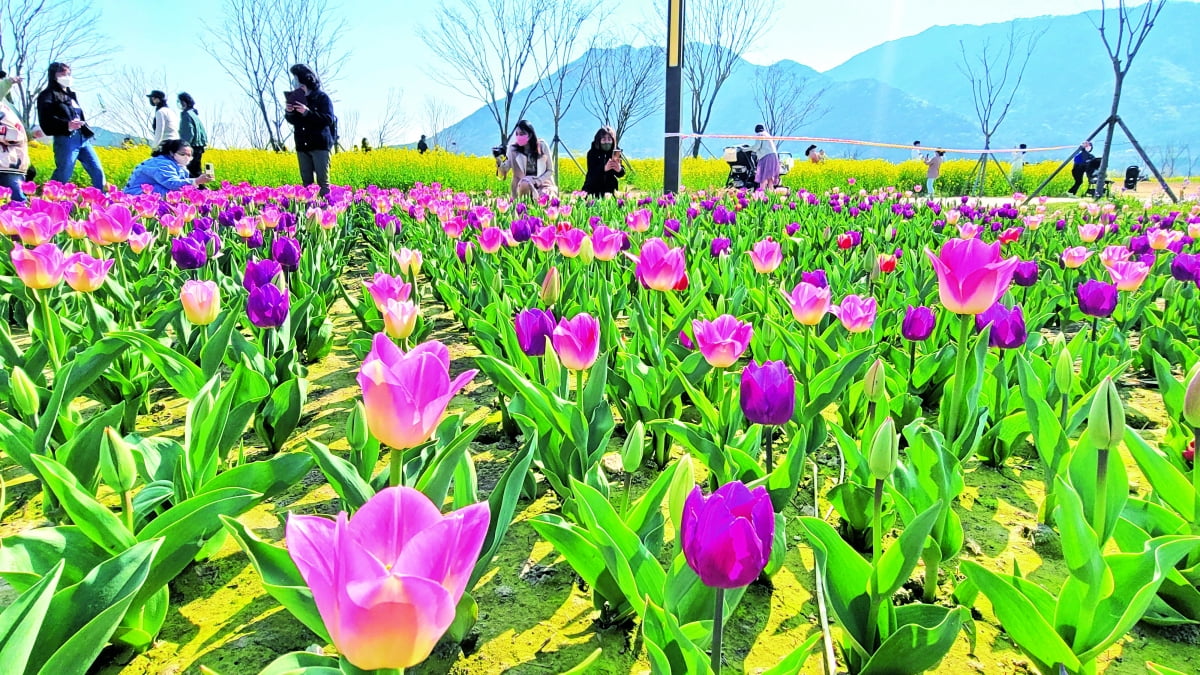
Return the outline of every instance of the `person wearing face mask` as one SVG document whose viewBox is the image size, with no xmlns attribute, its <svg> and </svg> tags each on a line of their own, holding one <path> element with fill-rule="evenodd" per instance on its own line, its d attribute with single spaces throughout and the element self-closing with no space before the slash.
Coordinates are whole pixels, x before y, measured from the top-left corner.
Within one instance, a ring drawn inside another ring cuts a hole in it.
<svg viewBox="0 0 1200 675">
<path fill-rule="evenodd" d="M 49 65 L 47 87 L 38 95 L 37 104 L 39 124 L 43 133 L 53 138 L 53 145 L 56 167 L 51 179 L 61 183 L 69 182 L 77 161 L 82 164 L 95 188 L 103 189 L 105 180 L 102 165 L 92 145 L 93 131 L 89 128 L 75 92 L 71 89 L 72 75 L 70 66 L 64 63 L 56 62 Z"/>
<path fill-rule="evenodd" d="M 0 68 L 0 187 L 8 188 L 10 192 L 10 199 L 15 202 L 25 202 L 25 196 L 21 188 L 21 184 L 30 168 L 27 134 L 22 122 L 10 104 L 12 87 L 21 83 L 21 78 L 17 76 L 9 76 Z"/>
<path fill-rule="evenodd" d="M 596 133 L 586 157 L 587 171 L 582 189 L 591 196 L 597 198 L 613 194 L 618 186 L 618 179 L 626 175 L 621 163 L 621 151 L 615 147 L 615 133 L 610 126 L 602 126 Z"/>
<path fill-rule="evenodd" d="M 302 182 L 306 187 L 315 181 L 320 185 L 320 194 L 323 198 L 329 194 L 329 181 L 330 154 L 336 143 L 336 119 L 330 97 L 320 88 L 320 82 L 315 72 L 305 65 L 299 64 L 290 67 L 293 88 L 304 93 L 304 102 L 288 102 L 285 107 L 285 119 L 294 127 L 294 139 Z"/>
<path fill-rule="evenodd" d="M 180 139 L 191 147 L 193 155 L 188 167 L 190 177 L 195 178 L 201 176 L 202 157 L 205 151 L 208 140 L 206 131 L 199 118 L 199 114 L 195 107 L 195 102 L 192 96 L 186 92 L 178 94 L 178 102 L 182 112 L 180 118 Z"/>
<path fill-rule="evenodd" d="M 538 138 L 532 124 L 525 120 L 520 120 L 516 125 L 507 148 L 507 154 L 495 158 L 503 179 L 511 170 L 513 174 L 511 188 L 511 198 L 530 196 L 537 198 L 558 192 L 554 180 L 554 165 L 546 142 Z"/>
<path fill-rule="evenodd" d="M 158 148 L 164 141 L 180 138 L 179 127 L 179 115 L 168 106 L 165 93 L 159 89 L 150 92 L 147 96 L 151 104 L 156 109 L 151 122 L 151 126 L 153 133 L 151 148 Z"/>
<path fill-rule="evenodd" d="M 136 195 L 144 194 L 146 185 L 153 192 L 163 195 L 190 185 L 203 185 L 213 180 L 213 176 L 204 174 L 192 179 L 188 174 L 187 167 L 193 156 L 191 147 L 180 138 L 165 140 L 154 152 L 151 158 L 142 162 L 134 169 L 124 190 L 125 194 Z"/>
</svg>

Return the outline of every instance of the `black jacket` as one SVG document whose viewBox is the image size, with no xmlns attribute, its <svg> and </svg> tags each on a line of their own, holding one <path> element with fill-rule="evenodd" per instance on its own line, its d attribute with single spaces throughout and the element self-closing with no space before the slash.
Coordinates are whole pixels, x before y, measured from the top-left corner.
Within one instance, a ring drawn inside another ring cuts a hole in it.
<svg viewBox="0 0 1200 675">
<path fill-rule="evenodd" d="M 605 164 L 612 158 L 612 152 L 595 149 L 590 149 L 586 155 L 587 171 L 582 190 L 590 195 L 598 197 L 614 193 L 618 186 L 618 179 L 626 174 L 623 167 L 617 171 L 605 170 Z"/>
<path fill-rule="evenodd" d="M 72 133 L 67 124 L 76 117 L 71 104 L 74 100 L 77 106 L 79 101 L 71 89 L 46 87 L 39 95 L 37 99 L 37 106 L 39 123 L 44 133 L 49 136 L 68 136 Z M 85 138 L 90 138 L 95 135 L 86 124 L 80 129 Z M 85 120 L 81 108 L 78 119 Z"/>
<path fill-rule="evenodd" d="M 294 128 L 294 142 L 297 151 L 333 150 L 335 144 L 333 136 L 334 113 L 331 100 L 326 93 L 318 89 L 307 94 L 306 101 L 309 113 L 302 115 L 295 112 L 287 112 L 284 117 Z"/>
</svg>

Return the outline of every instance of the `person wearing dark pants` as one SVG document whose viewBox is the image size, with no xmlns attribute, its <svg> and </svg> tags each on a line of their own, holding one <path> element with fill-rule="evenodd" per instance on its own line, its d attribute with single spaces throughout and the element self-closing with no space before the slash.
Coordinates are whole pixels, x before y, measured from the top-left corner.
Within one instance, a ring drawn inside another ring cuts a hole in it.
<svg viewBox="0 0 1200 675">
<path fill-rule="evenodd" d="M 336 119 L 330 98 L 320 87 L 320 82 L 315 72 L 305 65 L 297 64 L 290 69 L 293 87 L 303 94 L 303 102 L 293 100 L 285 106 L 285 118 L 294 128 L 294 137 L 302 183 L 307 186 L 315 181 L 320 187 L 320 196 L 325 197 L 329 192 L 330 151 L 335 146 L 335 131 Z"/>
<path fill-rule="evenodd" d="M 1084 178 L 1093 170 L 1092 163 L 1096 159 L 1091 152 L 1093 146 L 1090 141 L 1085 141 L 1082 145 L 1080 150 L 1074 157 L 1072 169 L 1072 178 L 1075 180 L 1072 186 L 1068 191 L 1071 195 L 1076 195 L 1083 182 Z"/>
<path fill-rule="evenodd" d="M 53 148 L 56 167 L 51 179 L 64 184 L 70 180 L 76 161 L 80 161 L 91 180 L 93 187 L 103 190 L 105 177 L 99 158 L 92 145 L 93 132 L 88 126 L 76 95 L 71 88 L 71 68 L 68 64 L 56 62 L 49 65 L 47 86 L 37 97 L 38 116 L 41 128 L 46 135 L 53 137 Z"/>
<path fill-rule="evenodd" d="M 186 92 L 178 94 L 178 103 L 182 110 L 180 118 L 180 138 L 192 148 L 192 158 L 187 167 L 190 178 L 198 178 L 202 172 L 202 159 L 208 140 L 206 131 L 199 118 L 199 114 L 195 107 L 194 98 Z"/>
</svg>

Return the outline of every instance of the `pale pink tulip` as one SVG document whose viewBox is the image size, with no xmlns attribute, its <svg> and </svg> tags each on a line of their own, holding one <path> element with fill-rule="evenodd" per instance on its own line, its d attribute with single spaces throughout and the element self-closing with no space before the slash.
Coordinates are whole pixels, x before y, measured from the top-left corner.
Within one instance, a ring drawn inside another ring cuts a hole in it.
<svg viewBox="0 0 1200 675">
<path fill-rule="evenodd" d="M 694 320 L 692 324 L 695 337 L 695 343 L 707 362 L 714 368 L 726 368 L 736 363 L 749 346 L 753 333 L 753 329 L 750 323 L 741 321 L 730 315 L 723 315 L 712 321 Z"/>
</svg>

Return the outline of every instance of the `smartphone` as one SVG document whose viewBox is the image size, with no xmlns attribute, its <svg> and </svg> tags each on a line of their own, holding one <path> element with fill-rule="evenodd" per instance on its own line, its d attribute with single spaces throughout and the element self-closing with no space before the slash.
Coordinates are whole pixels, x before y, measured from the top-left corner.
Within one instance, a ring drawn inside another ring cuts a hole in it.
<svg viewBox="0 0 1200 675">
<path fill-rule="evenodd" d="M 210 175 L 214 175 L 214 168 L 212 163 L 205 163 L 204 168 L 204 173 Z"/>
<path fill-rule="evenodd" d="M 612 157 L 619 162 L 622 158 L 622 151 L 619 149 L 614 150 Z"/>
</svg>

